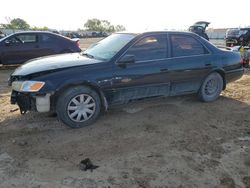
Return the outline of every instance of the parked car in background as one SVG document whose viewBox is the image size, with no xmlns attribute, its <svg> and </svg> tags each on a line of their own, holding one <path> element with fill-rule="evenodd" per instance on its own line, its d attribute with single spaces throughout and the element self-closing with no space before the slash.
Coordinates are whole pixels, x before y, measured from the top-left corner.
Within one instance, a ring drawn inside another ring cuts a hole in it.
<svg viewBox="0 0 250 188">
<path fill-rule="evenodd" d="M 195 33 L 204 38 L 207 40 L 209 40 L 209 38 L 207 34 L 206 33 L 206 29 L 210 23 L 208 22 L 202 21 L 198 21 L 200 22 L 196 22 L 194 25 L 190 26 L 188 30 L 191 32 Z"/>
<path fill-rule="evenodd" d="M 227 83 L 238 79 L 242 76 L 244 71 L 239 53 L 219 49 L 204 39 L 195 34 L 188 32 L 174 32 L 161 31 L 157 32 L 135 33 L 117 33 L 111 35 L 92 46 L 82 53 L 67 54 L 37 59 L 29 62 L 16 69 L 10 77 L 9 82 L 12 86 L 11 103 L 19 105 L 21 113 L 26 113 L 27 111 L 50 112 L 56 112 L 59 119 L 67 125 L 73 128 L 77 128 L 92 124 L 97 118 L 101 110 L 117 104 L 123 104 L 133 100 L 150 97 L 163 96 L 171 96 L 196 93 L 201 101 L 208 102 L 216 100 L 220 95 L 221 91 L 226 88 Z"/>
<path fill-rule="evenodd" d="M 4 33 L 0 31 L 0 39 L 5 37 L 5 34 Z"/>
<path fill-rule="evenodd" d="M 29 32 L 22 32 L 16 33 L 0 39 L 0 64 L 6 65 L 13 64 L 19 64 L 23 63 L 28 60 L 39 57 L 57 54 L 65 53 L 80 52 L 81 50 L 79 46 L 79 40 L 71 40 L 67 38 L 60 35 L 49 32 L 31 31 L 33 32 L 27 31 Z"/>
<path fill-rule="evenodd" d="M 228 29 L 226 32 L 225 41 L 226 39 L 226 46 L 232 47 L 235 46 L 239 45 L 248 46 L 250 45 L 250 27 L 246 27 L 248 28 L 236 28 Z"/>
<path fill-rule="evenodd" d="M 109 35 L 105 32 L 92 32 L 92 37 L 106 37 Z"/>
<path fill-rule="evenodd" d="M 67 37 L 72 39 L 79 38 L 77 39 L 82 38 L 83 38 L 79 33 L 75 32 L 69 32 L 64 35 Z"/>
</svg>

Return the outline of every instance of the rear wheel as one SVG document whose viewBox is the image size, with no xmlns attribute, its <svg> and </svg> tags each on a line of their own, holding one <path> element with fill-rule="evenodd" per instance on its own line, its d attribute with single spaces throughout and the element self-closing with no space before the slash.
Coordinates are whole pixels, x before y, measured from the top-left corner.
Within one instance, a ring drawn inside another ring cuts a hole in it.
<svg viewBox="0 0 250 188">
<path fill-rule="evenodd" d="M 88 87 L 85 87 L 79 86 L 74 88 L 70 88 L 63 93 L 59 98 L 56 107 L 56 111 L 60 120 L 65 124 L 72 128 L 79 128 L 92 124 L 97 118 L 100 112 L 101 102 L 98 94 L 93 90 Z"/>
<path fill-rule="evenodd" d="M 216 100 L 219 96 L 223 88 L 223 79 L 219 73 L 215 72 L 210 74 L 209 74 L 204 81 L 199 91 L 198 96 L 200 100 L 206 102 L 210 102 Z"/>
</svg>

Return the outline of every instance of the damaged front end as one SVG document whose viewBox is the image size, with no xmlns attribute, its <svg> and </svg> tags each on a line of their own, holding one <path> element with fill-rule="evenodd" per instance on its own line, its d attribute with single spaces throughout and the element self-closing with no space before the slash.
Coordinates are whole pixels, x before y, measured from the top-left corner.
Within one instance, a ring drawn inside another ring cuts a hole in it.
<svg viewBox="0 0 250 188">
<path fill-rule="evenodd" d="M 45 85 L 45 82 L 41 81 L 27 80 L 24 81 L 10 78 L 10 83 L 9 83 L 12 87 L 11 100 L 11 104 L 16 104 L 19 106 L 20 112 L 21 114 L 25 114 L 28 111 L 49 112 L 51 108 L 50 107 L 50 98 L 51 94 L 39 92 Z"/>
<path fill-rule="evenodd" d="M 33 105 L 34 107 L 34 104 L 32 104 L 32 101 L 30 97 L 30 96 L 26 95 L 28 94 L 23 94 L 16 91 L 12 91 L 11 96 L 11 100 L 10 98 L 11 104 L 17 104 L 19 106 L 20 112 L 21 114 L 25 114 L 27 111 L 31 111 Z"/>
<path fill-rule="evenodd" d="M 40 94 L 21 93 L 13 90 L 11 94 L 11 104 L 17 104 L 19 107 L 21 115 L 22 114 L 24 114 L 28 111 L 47 112 L 49 112 L 51 109 L 51 100 L 50 98 L 51 94 L 40 95 Z"/>
</svg>

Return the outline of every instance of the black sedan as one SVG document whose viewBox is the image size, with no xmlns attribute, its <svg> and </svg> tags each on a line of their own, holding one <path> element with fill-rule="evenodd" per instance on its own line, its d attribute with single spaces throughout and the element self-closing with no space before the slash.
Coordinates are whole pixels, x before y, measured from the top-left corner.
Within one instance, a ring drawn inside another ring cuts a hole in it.
<svg viewBox="0 0 250 188">
<path fill-rule="evenodd" d="M 19 64 L 23 63 L 28 60 L 39 57 L 63 53 L 80 52 L 81 50 L 79 47 L 79 40 L 71 40 L 67 38 L 60 35 L 49 32 L 20 32 L 8 36 L 4 38 L 0 39 L 0 64 L 6 65 L 15 64 Z"/>
<path fill-rule="evenodd" d="M 208 102 L 216 100 L 219 96 L 222 90 L 226 88 L 226 84 L 240 78 L 244 72 L 239 53 L 220 50 L 204 39 L 193 33 L 183 32 L 148 32 L 139 34 L 131 33 L 117 33 L 112 35 L 93 45 L 83 53 L 79 53 L 60 55 L 34 60 L 17 68 L 10 78 L 9 82 L 12 86 L 11 103 L 19 105 L 21 113 L 26 113 L 27 111 L 50 112 L 56 112 L 59 119 L 72 128 L 82 127 L 93 123 L 97 118 L 102 108 L 106 110 L 111 106 L 118 104 L 123 104 L 133 100 L 150 97 L 161 96 L 171 96 L 196 93 L 201 101 Z"/>
</svg>

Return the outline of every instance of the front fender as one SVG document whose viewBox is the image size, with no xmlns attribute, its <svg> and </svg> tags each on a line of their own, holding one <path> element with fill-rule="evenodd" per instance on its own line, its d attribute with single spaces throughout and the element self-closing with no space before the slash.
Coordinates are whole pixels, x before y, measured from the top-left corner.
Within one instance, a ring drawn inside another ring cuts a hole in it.
<svg viewBox="0 0 250 188">
<path fill-rule="evenodd" d="M 63 82 L 65 83 L 56 89 L 53 97 L 54 105 L 55 105 L 59 96 L 65 91 L 70 88 L 78 86 L 86 86 L 96 91 L 100 98 L 102 103 L 102 107 L 106 112 L 108 108 L 108 103 L 106 98 L 103 92 L 98 84 L 92 81 L 86 80 L 82 81 L 66 82 Z"/>
</svg>

